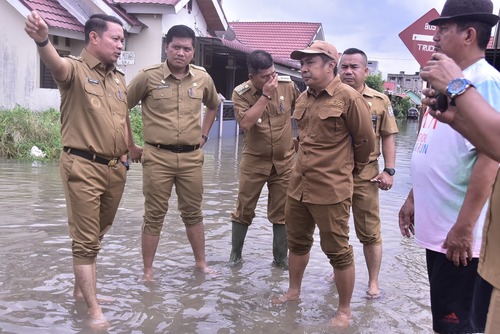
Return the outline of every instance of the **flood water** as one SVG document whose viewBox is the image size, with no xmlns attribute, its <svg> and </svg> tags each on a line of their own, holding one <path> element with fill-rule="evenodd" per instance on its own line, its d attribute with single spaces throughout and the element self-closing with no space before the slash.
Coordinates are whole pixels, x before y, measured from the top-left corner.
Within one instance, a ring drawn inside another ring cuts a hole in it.
<svg viewBox="0 0 500 334">
<path fill-rule="evenodd" d="M 377 300 L 366 300 L 365 295 L 367 272 L 361 247 L 351 227 L 352 243 L 355 251 L 356 281 L 352 304 L 353 321 L 350 329 L 340 330 L 327 326 L 339 302 L 336 287 L 326 279 L 333 270 L 320 248 L 317 234 L 303 281 L 301 301 L 277 306 L 270 303 L 271 298 L 286 291 L 288 287 L 288 273 L 272 266 L 272 225 L 266 220 L 265 189 L 262 195 L 256 218 L 248 232 L 243 252 L 244 262 L 236 267 L 227 266 L 231 243 L 230 213 L 234 208 L 238 184 L 238 163 L 241 154 L 242 138 L 211 139 L 205 147 L 205 189 L 203 206 L 205 215 L 206 253 L 208 264 L 219 272 L 216 276 L 206 276 L 193 270 L 194 258 L 177 211 L 176 195 L 172 197 L 155 261 L 155 283 L 141 282 L 142 264 L 140 233 L 143 212 L 142 173 L 140 164 L 133 164 L 128 176 L 126 188 L 114 225 L 104 239 L 97 266 L 98 296 L 112 297 L 114 301 L 101 306 L 112 327 L 99 332 L 88 328 L 85 321 L 86 308 L 72 299 L 73 278 L 70 242 L 67 231 L 65 202 L 57 162 L 46 163 L 0 160 L 0 333 L 219 333 L 432 333 L 428 286 L 424 251 L 413 244 L 413 240 L 402 238 L 399 232 L 397 214 L 410 189 L 409 162 L 417 130 L 416 121 L 402 121 L 397 139 L 397 172 L 393 189 L 380 195 L 384 252 L 380 280 L 383 296 Z"/>
</svg>

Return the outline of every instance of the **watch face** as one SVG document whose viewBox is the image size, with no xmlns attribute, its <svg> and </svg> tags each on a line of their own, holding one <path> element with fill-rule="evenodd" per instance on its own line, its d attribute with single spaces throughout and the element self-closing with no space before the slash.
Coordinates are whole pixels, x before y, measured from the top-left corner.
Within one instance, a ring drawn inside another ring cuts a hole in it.
<svg viewBox="0 0 500 334">
<path fill-rule="evenodd" d="M 457 94 L 465 90 L 466 88 L 467 83 L 465 79 L 458 78 L 451 81 L 448 86 L 448 90 L 449 94 Z"/>
</svg>

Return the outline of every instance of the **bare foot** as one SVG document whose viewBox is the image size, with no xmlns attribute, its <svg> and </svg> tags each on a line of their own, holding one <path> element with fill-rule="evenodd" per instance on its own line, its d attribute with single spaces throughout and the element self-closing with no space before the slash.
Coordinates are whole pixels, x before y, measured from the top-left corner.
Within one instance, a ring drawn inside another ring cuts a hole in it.
<svg viewBox="0 0 500 334">
<path fill-rule="evenodd" d="M 376 288 L 370 288 L 367 290 L 366 291 L 366 298 L 369 299 L 377 299 L 381 297 L 381 293 L 380 289 Z"/>
<path fill-rule="evenodd" d="M 216 270 L 207 266 L 203 267 L 196 267 L 196 269 L 206 274 L 211 275 L 217 275 L 219 272 Z"/>
<path fill-rule="evenodd" d="M 94 330 L 101 330 L 109 328 L 111 326 L 109 322 L 107 320 L 102 313 L 99 315 L 93 315 L 93 316 L 89 314 L 87 319 L 85 323 L 87 327 L 88 327 Z"/>
<path fill-rule="evenodd" d="M 348 314 L 343 312 L 337 312 L 335 316 L 330 320 L 329 325 L 333 327 L 341 328 L 345 328 L 349 327 L 351 319 L 351 315 L 349 312 Z"/>
<path fill-rule="evenodd" d="M 294 301 L 299 300 L 300 296 L 299 294 L 291 294 L 287 292 L 283 295 L 279 296 L 274 296 L 271 301 L 272 304 L 277 305 L 283 304 L 289 301 Z"/>
<path fill-rule="evenodd" d="M 155 280 L 153 276 L 152 272 L 147 274 L 145 273 L 143 274 L 142 279 L 143 282 L 154 282 Z"/>
</svg>

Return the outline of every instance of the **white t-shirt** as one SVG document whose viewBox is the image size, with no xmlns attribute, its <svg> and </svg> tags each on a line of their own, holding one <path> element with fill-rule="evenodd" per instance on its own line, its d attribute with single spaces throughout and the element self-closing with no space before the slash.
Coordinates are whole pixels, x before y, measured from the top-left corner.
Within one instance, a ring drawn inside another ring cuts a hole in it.
<svg viewBox="0 0 500 334">
<path fill-rule="evenodd" d="M 438 252 L 446 253 L 442 246 L 447 235 L 451 228 L 455 223 L 463 203 L 472 170 L 477 158 L 476 150 L 473 145 L 447 124 L 439 122 L 426 112 L 423 118 L 422 125 L 412 154 L 411 167 L 415 209 L 415 242 L 422 247 Z M 500 98 L 495 96 L 500 90 L 500 73 L 490 65 L 483 58 L 463 71 L 465 77 L 473 83 L 477 90 L 496 110 L 500 112 Z M 474 231 L 473 257 L 479 257 L 481 245 L 483 226 L 488 203 L 486 203 L 477 222 Z"/>
</svg>

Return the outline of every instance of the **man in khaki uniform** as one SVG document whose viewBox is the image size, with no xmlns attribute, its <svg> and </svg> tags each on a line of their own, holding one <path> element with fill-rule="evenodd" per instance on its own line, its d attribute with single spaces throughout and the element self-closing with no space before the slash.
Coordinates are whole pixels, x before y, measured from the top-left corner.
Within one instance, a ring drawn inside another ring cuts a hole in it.
<svg viewBox="0 0 500 334">
<path fill-rule="evenodd" d="M 380 292 L 378 279 L 382 256 L 382 248 L 381 227 L 379 211 L 379 198 L 378 189 L 387 190 L 391 189 L 395 172 L 395 135 L 398 130 L 390 101 L 386 95 L 368 87 L 365 83 L 365 78 L 369 73 L 367 57 L 363 51 L 355 48 L 351 48 L 344 51 L 339 64 L 339 74 L 342 82 L 352 87 L 361 93 L 370 106 L 374 131 L 376 140 L 374 149 L 370 156 L 370 160 L 361 173 L 354 175 L 354 188 L 352 202 L 352 209 L 356 234 L 362 244 L 369 275 L 368 288 L 366 292 L 368 298 L 380 298 Z M 378 161 L 381 151 L 381 142 L 385 168 L 380 174 Z"/>
<path fill-rule="evenodd" d="M 86 46 L 79 57 L 61 58 L 50 42 L 48 35 L 48 26 L 34 10 L 27 18 L 25 30 L 37 45 L 41 59 L 51 71 L 61 93 L 61 128 L 63 149 L 60 160 L 60 170 L 65 192 L 68 217 L 69 233 L 72 240 L 73 266 L 75 277 L 74 298 L 86 300 L 91 326 L 108 326 L 96 296 L 96 259 L 101 247 L 101 240 L 112 225 L 124 188 L 126 176 L 126 167 L 119 161 L 126 162 L 127 140 L 131 135 L 126 125 L 128 113 L 124 75 L 114 66 L 123 48 L 124 34 L 121 22 L 115 17 L 100 14 L 92 15 L 85 25 L 85 36 Z"/>
<path fill-rule="evenodd" d="M 245 237 L 249 226 L 255 216 L 255 210 L 260 194 L 265 183 L 268 187 L 268 219 L 273 225 L 273 250 L 274 264 L 284 269 L 288 269 L 287 250 L 287 245 L 284 213 L 287 188 L 293 164 L 294 151 L 291 127 L 291 115 L 299 93 L 290 77 L 277 75 L 271 55 L 267 51 L 257 50 L 249 54 L 247 61 L 249 80 L 235 88 L 232 96 L 236 119 L 241 127 L 245 132 L 245 139 L 242 159 L 240 163 L 240 173 L 238 197 L 236 207 L 231 216 L 232 226 L 232 247 L 230 257 L 230 262 L 236 262 L 240 260 Z"/>
<path fill-rule="evenodd" d="M 273 300 L 274 304 L 300 299 L 302 277 L 309 260 L 316 224 L 319 229 L 321 247 L 334 269 L 335 280 L 339 296 L 339 305 L 335 316 L 331 319 L 330 324 L 337 327 L 348 327 L 351 317 L 350 303 L 354 287 L 355 276 L 354 259 L 352 247 L 349 243 L 349 215 L 353 185 L 353 173 L 360 173 L 369 160 L 375 141 L 369 106 L 362 96 L 352 88 L 342 83 L 337 75 L 338 52 L 334 46 L 324 41 L 314 41 L 308 48 L 290 53 L 292 59 L 300 60 L 302 77 L 309 88 L 299 96 L 293 116 L 298 122 L 299 140 L 298 154 L 289 185 L 285 213 L 289 250 L 289 289 L 284 295 Z"/>
<path fill-rule="evenodd" d="M 141 101 L 145 148 L 142 156 L 143 172 L 143 191 L 145 198 L 145 211 L 142 229 L 142 250 L 144 265 L 144 279 L 149 280 L 153 279 L 153 264 L 165 216 L 168 210 L 168 203 L 174 184 L 178 197 L 178 206 L 195 259 L 195 266 L 205 272 L 209 272 L 205 258 L 205 242 L 202 209 L 203 180 L 202 171 L 204 156 L 201 148 L 208 139 L 208 134 L 213 123 L 220 100 L 212 79 L 204 68 L 190 64 L 195 51 L 195 35 L 192 29 L 183 25 L 175 25 L 166 34 L 166 62 L 148 67 L 139 72 L 128 85 L 128 103 L 131 108 Z M 202 123 L 201 119 L 202 102 L 207 108 Z"/>
</svg>

